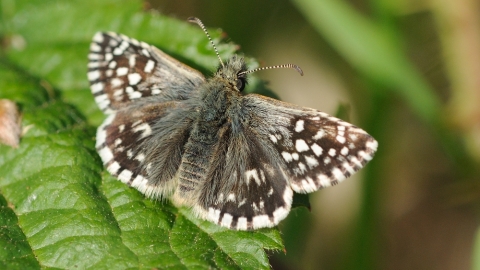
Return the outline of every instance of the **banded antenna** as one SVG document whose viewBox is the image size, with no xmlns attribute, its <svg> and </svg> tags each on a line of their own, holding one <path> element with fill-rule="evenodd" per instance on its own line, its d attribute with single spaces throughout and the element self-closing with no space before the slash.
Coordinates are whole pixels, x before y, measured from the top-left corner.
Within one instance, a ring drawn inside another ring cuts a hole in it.
<svg viewBox="0 0 480 270">
<path fill-rule="evenodd" d="M 296 70 L 302 77 L 304 73 L 301 68 L 298 66 L 294 64 L 282 64 L 284 65 L 279 65 L 263 67 L 258 68 L 251 70 L 245 71 L 238 74 L 239 75 L 247 74 L 252 73 L 258 71 L 270 69 L 285 68 L 292 68 Z M 223 68 L 224 67 L 225 67 L 223 62 L 214 43 L 212 39 L 201 20 L 195 17 L 189 17 L 187 20 L 190 22 L 195 23 L 200 26 L 200 27 L 204 32 L 208 38 L 213 47 L 216 54 Z"/>
<path fill-rule="evenodd" d="M 304 73 L 302 69 L 298 66 L 294 64 L 284 64 L 282 65 L 277 65 L 273 66 L 261 67 L 251 70 L 244 71 L 238 74 L 239 75 L 252 73 L 258 71 L 271 69 L 284 68 L 292 68 L 296 70 L 302 77 Z"/>
<path fill-rule="evenodd" d="M 225 67 L 223 62 L 214 43 L 212 39 L 201 20 L 195 17 L 189 17 L 187 20 L 190 22 L 195 23 L 200 26 L 200 27 L 204 32 L 208 38 L 213 47 L 216 54 L 223 68 L 224 67 Z"/>
</svg>

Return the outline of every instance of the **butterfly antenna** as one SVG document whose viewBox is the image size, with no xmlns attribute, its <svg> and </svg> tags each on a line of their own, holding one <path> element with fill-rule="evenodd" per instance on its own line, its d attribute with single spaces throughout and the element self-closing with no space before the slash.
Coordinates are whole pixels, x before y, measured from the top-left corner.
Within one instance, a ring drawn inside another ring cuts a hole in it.
<svg viewBox="0 0 480 270">
<path fill-rule="evenodd" d="M 252 70 L 248 70 L 240 73 L 238 75 L 253 73 L 254 72 L 263 70 L 281 68 L 292 68 L 296 70 L 301 76 L 303 76 L 303 72 L 301 68 L 298 66 L 294 64 L 282 64 L 284 65 L 279 65 L 264 67 L 257 68 Z"/>
<path fill-rule="evenodd" d="M 208 38 L 213 47 L 216 54 L 223 68 L 224 66 L 224 64 L 213 41 L 212 39 L 201 20 L 195 17 L 189 17 L 187 20 L 190 22 L 195 23 L 200 26 L 200 27 L 204 32 Z"/>
</svg>

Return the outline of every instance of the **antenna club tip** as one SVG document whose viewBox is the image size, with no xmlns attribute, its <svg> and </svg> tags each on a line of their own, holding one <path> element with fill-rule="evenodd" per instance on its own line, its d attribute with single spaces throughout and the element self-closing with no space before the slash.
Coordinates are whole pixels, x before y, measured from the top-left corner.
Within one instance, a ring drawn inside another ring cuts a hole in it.
<svg viewBox="0 0 480 270">
<path fill-rule="evenodd" d="M 187 21 L 192 22 L 197 22 L 199 19 L 195 17 L 191 16 L 193 17 L 189 17 L 188 16 Z"/>
<path fill-rule="evenodd" d="M 299 67 L 298 66 L 294 66 L 294 68 L 302 77 L 304 74 L 303 70 Z"/>
</svg>

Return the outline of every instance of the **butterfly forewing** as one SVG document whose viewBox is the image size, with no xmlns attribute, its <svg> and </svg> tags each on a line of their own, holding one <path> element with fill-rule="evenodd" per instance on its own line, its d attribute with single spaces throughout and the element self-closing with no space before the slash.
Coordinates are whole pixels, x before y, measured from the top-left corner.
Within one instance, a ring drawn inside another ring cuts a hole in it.
<svg viewBox="0 0 480 270">
<path fill-rule="evenodd" d="M 371 159 L 378 146 L 377 142 L 363 130 L 351 124 L 319 111 L 300 107 L 257 95 L 247 95 L 244 102 L 251 122 L 264 127 L 257 130 L 265 143 L 273 145 L 287 173 L 292 189 L 300 193 L 309 193 L 325 187 L 334 185 L 355 173 L 365 165 Z M 260 112 L 268 112 L 264 114 Z"/>
<path fill-rule="evenodd" d="M 156 95 L 163 97 L 158 101 L 165 101 L 177 99 L 186 99 L 193 90 L 205 80 L 202 74 L 170 57 L 155 47 L 120 34 L 99 32 L 94 37 L 90 47 L 88 70 L 88 78 L 90 82 L 92 92 L 98 105 L 105 113 L 109 113 L 122 107 L 134 100 Z"/>
</svg>

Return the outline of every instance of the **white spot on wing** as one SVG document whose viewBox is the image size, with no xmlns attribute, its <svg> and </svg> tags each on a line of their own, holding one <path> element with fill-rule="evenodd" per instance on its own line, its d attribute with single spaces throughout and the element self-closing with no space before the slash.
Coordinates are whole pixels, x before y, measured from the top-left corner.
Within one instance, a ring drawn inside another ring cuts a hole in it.
<svg viewBox="0 0 480 270">
<path fill-rule="evenodd" d="M 277 224 L 287 216 L 289 212 L 289 210 L 284 208 L 285 207 L 279 207 L 273 212 L 274 222 L 275 223 L 270 226 L 273 226 Z"/>
<path fill-rule="evenodd" d="M 363 151 L 361 151 L 357 154 L 366 160 L 368 161 L 372 159 L 372 156 Z"/>
<path fill-rule="evenodd" d="M 127 74 L 129 70 L 129 68 L 125 67 L 119 67 L 116 71 L 117 76 L 123 76 Z"/>
<path fill-rule="evenodd" d="M 97 93 L 103 90 L 104 88 L 104 86 L 102 82 L 98 82 L 96 83 L 91 85 L 91 89 L 93 94 Z"/>
<path fill-rule="evenodd" d="M 230 201 L 235 202 L 235 195 L 236 194 L 230 193 L 227 198 L 227 201 Z"/>
<path fill-rule="evenodd" d="M 148 56 L 146 57 L 150 57 L 150 55 L 147 49 L 142 49 L 142 51 L 141 51 L 143 55 Z"/>
<path fill-rule="evenodd" d="M 133 38 L 130 38 L 130 42 L 136 46 L 140 46 L 140 42 L 137 40 Z"/>
<path fill-rule="evenodd" d="M 144 138 L 150 135 L 152 131 L 150 126 L 146 123 L 142 123 L 144 124 L 139 125 L 134 128 L 133 129 L 134 132 L 143 131 L 141 136 L 140 139 Z"/>
<path fill-rule="evenodd" d="M 311 178 L 309 177 L 308 177 L 304 180 L 302 180 L 302 185 L 305 192 L 309 193 L 313 192 L 317 190 L 317 188 L 315 184 Z"/>
<path fill-rule="evenodd" d="M 90 47 L 90 51 L 96 52 L 100 52 L 101 51 L 101 47 L 96 43 L 91 43 Z"/>
<path fill-rule="evenodd" d="M 240 230 L 247 230 L 248 227 L 247 222 L 247 218 L 245 217 L 239 217 L 237 221 L 237 229 Z"/>
<path fill-rule="evenodd" d="M 144 194 L 147 188 L 147 179 L 140 175 L 136 175 L 138 176 L 132 181 L 131 186 L 136 188 L 141 191 L 144 191 Z"/>
<path fill-rule="evenodd" d="M 87 65 L 88 68 L 93 68 L 91 69 L 95 68 L 99 68 L 100 66 L 100 62 L 89 62 Z"/>
<path fill-rule="evenodd" d="M 132 176 L 132 172 L 126 169 L 125 169 L 118 175 L 118 179 L 124 183 L 125 183 L 129 182 Z"/>
<path fill-rule="evenodd" d="M 150 73 L 153 69 L 155 65 L 155 62 L 149 59 L 146 65 L 145 66 L 144 70 L 146 73 Z"/>
<path fill-rule="evenodd" d="M 109 147 L 107 146 L 105 146 L 105 147 L 99 150 L 98 153 L 102 159 L 102 160 L 104 164 L 108 162 L 113 159 L 113 154 Z"/>
<path fill-rule="evenodd" d="M 274 135 L 270 134 L 269 136 L 270 140 L 274 143 L 277 143 L 277 139 Z"/>
<path fill-rule="evenodd" d="M 327 157 L 324 158 L 324 164 L 326 165 L 330 163 L 331 162 L 331 158 L 327 156 Z"/>
<path fill-rule="evenodd" d="M 325 131 L 323 129 L 319 129 L 321 130 L 317 131 L 316 135 L 315 135 L 311 138 L 314 140 L 318 140 L 322 138 L 325 134 Z"/>
<path fill-rule="evenodd" d="M 345 176 L 340 169 L 336 168 L 335 167 L 332 171 L 332 173 L 335 179 L 339 181 L 343 181 L 345 178 Z"/>
<path fill-rule="evenodd" d="M 213 207 L 210 207 L 208 213 L 208 219 L 215 223 L 219 223 L 218 222 L 220 218 L 220 210 L 212 208 Z"/>
<path fill-rule="evenodd" d="M 301 162 L 299 162 L 298 165 L 301 175 L 302 174 L 306 171 L 306 166 Z"/>
<path fill-rule="evenodd" d="M 323 152 L 323 149 L 315 143 L 311 146 L 311 148 L 312 150 L 316 156 L 320 156 Z"/>
<path fill-rule="evenodd" d="M 347 171 L 351 174 L 349 175 L 353 175 L 355 172 L 355 171 L 352 166 L 349 166 L 351 165 L 347 162 L 344 162 L 342 165 L 342 167 L 346 169 L 346 171 Z"/>
<path fill-rule="evenodd" d="M 136 62 L 136 57 L 135 55 L 131 55 L 129 58 L 129 66 L 133 68 L 134 66 L 135 68 Z"/>
<path fill-rule="evenodd" d="M 120 138 L 116 138 L 118 139 L 115 139 L 114 143 L 115 147 L 116 147 L 122 143 L 122 140 Z"/>
<path fill-rule="evenodd" d="M 130 85 L 136 85 L 140 82 L 142 78 L 141 78 L 140 74 L 136 73 L 130 73 L 132 74 L 128 74 L 128 80 Z"/>
<path fill-rule="evenodd" d="M 243 199 L 243 200 L 239 202 L 238 207 L 240 207 L 246 203 L 246 198 Z"/>
<path fill-rule="evenodd" d="M 221 225 L 226 227 L 230 227 L 233 219 L 233 216 L 227 213 L 226 212 L 223 216 L 221 223 Z"/>
<path fill-rule="evenodd" d="M 256 169 L 253 169 L 245 172 L 245 176 L 247 181 L 248 184 L 251 177 L 252 178 L 253 178 L 256 183 L 260 186 L 261 184 L 261 182 Z"/>
<path fill-rule="evenodd" d="M 123 82 L 121 79 L 117 78 L 113 78 L 111 81 L 112 88 L 113 87 L 115 88 L 120 86 L 124 83 Z"/>
<path fill-rule="evenodd" d="M 92 71 L 88 72 L 87 76 L 88 75 L 89 82 L 90 81 L 94 81 L 100 78 L 100 72 L 97 70 Z"/>
<path fill-rule="evenodd" d="M 100 110 L 103 110 L 105 114 L 108 114 L 112 112 L 113 111 L 109 109 L 108 106 L 110 103 L 110 102 L 107 97 L 107 95 L 102 95 L 102 97 L 98 96 L 101 98 L 95 98 L 95 101 L 97 101 L 98 108 L 100 108 Z M 101 100 L 101 102 L 98 101 Z"/>
<path fill-rule="evenodd" d="M 306 151 L 310 149 L 309 148 L 305 141 L 302 139 L 297 139 L 296 142 L 295 146 L 297 151 L 300 152 Z"/>
<path fill-rule="evenodd" d="M 139 154 L 134 158 L 137 160 L 141 162 L 145 159 L 145 155 L 141 153 Z"/>
<path fill-rule="evenodd" d="M 284 159 L 287 163 L 292 161 L 293 159 L 292 155 L 289 153 L 284 151 L 283 153 L 282 151 L 282 155 Z"/>
<path fill-rule="evenodd" d="M 311 168 L 315 167 L 319 165 L 318 161 L 313 157 L 311 156 L 305 156 L 305 159 L 309 168 Z"/>
<path fill-rule="evenodd" d="M 362 167 L 363 167 L 362 163 L 355 157 L 352 157 L 351 160 L 354 164 L 361 168 Z"/>
<path fill-rule="evenodd" d="M 295 127 L 295 131 L 299 133 L 300 132 L 304 130 L 304 120 L 298 120 L 296 123 Z"/>
<path fill-rule="evenodd" d="M 378 142 L 374 140 L 372 141 L 368 141 L 366 144 L 367 147 L 373 149 L 371 150 L 376 151 L 378 147 Z"/>
<path fill-rule="evenodd" d="M 269 219 L 268 215 L 260 215 L 258 216 L 254 216 L 252 220 L 253 226 L 254 229 L 266 227 L 272 227 L 274 224 L 271 223 Z"/>
<path fill-rule="evenodd" d="M 120 168 L 120 166 L 118 162 L 114 162 L 110 164 L 107 168 L 107 169 L 111 174 L 116 175 L 118 171 Z"/>
<path fill-rule="evenodd" d="M 327 187 L 331 186 L 331 182 L 329 178 L 324 174 L 321 174 L 317 176 L 317 179 L 322 187 Z"/>
<path fill-rule="evenodd" d="M 104 39 L 103 34 L 100 32 L 98 32 L 94 35 L 93 40 L 94 41 L 98 43 L 102 43 Z"/>
<path fill-rule="evenodd" d="M 99 54 L 95 53 L 92 53 L 88 54 L 88 59 L 91 60 L 101 60 L 101 56 Z"/>
<path fill-rule="evenodd" d="M 113 121 L 114 120 L 116 115 L 114 114 L 112 114 L 105 119 L 101 126 L 97 129 L 96 140 L 96 147 L 98 148 L 105 143 L 106 139 L 106 132 L 105 127 L 109 126 Z"/>
<path fill-rule="evenodd" d="M 128 95 L 130 99 L 134 99 L 141 98 L 142 96 L 142 94 L 138 91 L 134 91 L 130 93 L 128 93 Z"/>
</svg>

